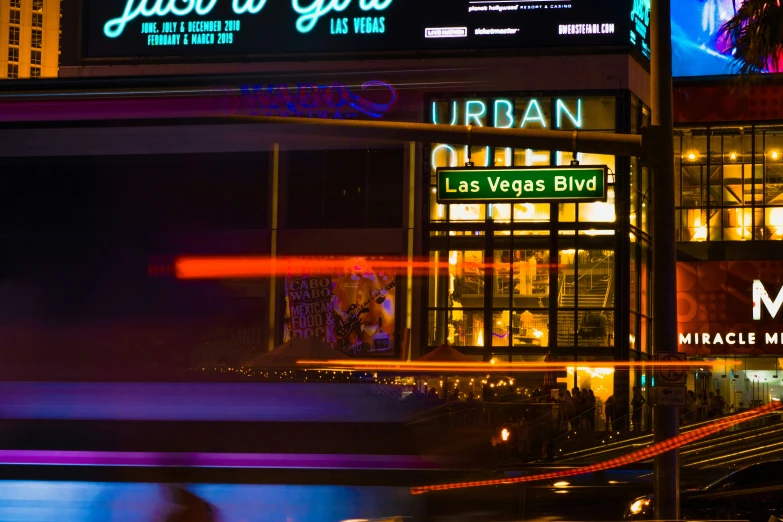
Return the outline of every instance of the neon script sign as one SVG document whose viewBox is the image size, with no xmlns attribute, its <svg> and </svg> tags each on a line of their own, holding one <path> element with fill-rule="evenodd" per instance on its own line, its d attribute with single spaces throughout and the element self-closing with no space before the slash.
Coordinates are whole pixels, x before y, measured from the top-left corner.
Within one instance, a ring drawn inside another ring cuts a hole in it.
<svg viewBox="0 0 783 522">
<path fill-rule="evenodd" d="M 228 87 L 216 87 L 211 90 L 226 90 L 226 99 L 233 101 L 233 105 L 224 107 L 224 112 L 231 114 L 242 113 L 252 115 L 319 118 L 326 119 L 350 119 L 363 115 L 377 119 L 383 117 L 397 102 L 397 90 L 386 82 L 374 80 L 365 83 L 360 87 L 364 94 L 370 91 L 379 93 L 375 98 L 386 98 L 385 102 L 374 101 L 361 94 L 352 91 L 350 87 L 342 83 L 333 83 L 326 85 L 319 85 L 312 83 L 300 83 L 293 86 L 286 84 L 270 84 L 240 85 L 238 90 Z"/>
<path fill-rule="evenodd" d="M 141 15 L 146 18 L 172 16 L 184 17 L 194 13 L 200 16 L 205 16 L 211 13 L 218 0 L 128 0 L 121 16 L 110 20 L 104 24 L 104 34 L 110 38 L 117 38 L 123 33 L 127 25 Z M 307 0 L 291 0 L 293 10 L 299 15 L 295 26 L 300 33 L 309 33 L 318 23 L 320 19 L 332 12 L 343 12 L 352 4 L 352 0 L 312 0 L 308 4 Z M 254 15 L 262 11 L 266 5 L 267 0 L 232 0 L 232 10 L 237 15 L 247 14 Z M 358 6 L 363 12 L 384 11 L 392 4 L 393 0 L 358 0 Z M 383 26 L 382 18 L 379 25 Z"/>
</svg>

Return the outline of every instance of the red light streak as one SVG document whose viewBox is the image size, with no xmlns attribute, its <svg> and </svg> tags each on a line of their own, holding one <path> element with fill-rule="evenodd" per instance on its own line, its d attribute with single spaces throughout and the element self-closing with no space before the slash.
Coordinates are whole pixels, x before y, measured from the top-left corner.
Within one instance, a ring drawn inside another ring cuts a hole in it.
<svg viewBox="0 0 783 522">
<path fill-rule="evenodd" d="M 689 443 L 696 441 L 735 425 L 783 408 L 782 403 L 774 403 L 769 405 L 721 419 L 702 427 L 655 444 L 627 455 L 584 467 L 522 477 L 445 484 L 413 487 L 409 491 L 415 495 L 423 494 L 427 492 L 521 483 L 562 478 L 611 469 L 616 467 L 646 460 Z"/>
<path fill-rule="evenodd" d="M 224 256 L 220 257 L 178 257 L 173 264 L 173 272 L 178 279 L 217 279 L 278 277 L 293 274 L 315 275 L 365 271 L 365 266 L 374 271 L 405 272 L 409 270 L 413 276 L 425 276 L 439 273 L 445 275 L 450 267 L 449 262 L 435 262 L 427 258 L 410 260 L 402 258 L 389 257 L 379 258 L 365 257 L 343 258 L 305 257 L 274 258 L 267 256 Z M 479 263 L 469 262 L 463 264 L 477 270 L 509 270 L 509 263 Z M 168 275 L 172 273 L 171 266 L 156 265 L 149 268 L 150 275 Z M 540 269 L 549 265 L 539 264 Z"/>
</svg>

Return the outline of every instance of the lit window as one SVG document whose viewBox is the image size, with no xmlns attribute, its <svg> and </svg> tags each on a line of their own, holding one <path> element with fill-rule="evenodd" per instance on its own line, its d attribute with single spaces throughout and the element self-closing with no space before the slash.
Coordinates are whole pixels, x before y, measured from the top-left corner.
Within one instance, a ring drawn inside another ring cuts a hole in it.
<svg viewBox="0 0 783 522">
<path fill-rule="evenodd" d="M 9 47 L 8 57 L 8 61 L 11 62 L 18 62 L 19 60 L 19 49 L 15 47 Z"/>
<path fill-rule="evenodd" d="M 11 26 L 9 29 L 9 45 L 19 45 L 20 41 L 20 27 Z"/>
<path fill-rule="evenodd" d="M 12 24 L 20 24 L 21 16 L 20 11 L 13 8 L 10 12 L 10 16 L 9 23 Z"/>
<path fill-rule="evenodd" d="M 13 79 L 18 78 L 18 65 L 16 64 L 8 64 L 8 69 L 7 67 L 8 74 L 8 78 L 12 78 Z"/>
<path fill-rule="evenodd" d="M 38 28 L 42 28 L 43 26 L 43 14 L 41 13 L 33 13 L 32 16 L 32 26 Z"/>
<path fill-rule="evenodd" d="M 39 67 L 32 66 L 30 69 L 30 77 L 33 78 L 40 78 L 41 76 L 41 68 Z"/>
<path fill-rule="evenodd" d="M 39 29 L 32 29 L 31 47 L 34 49 L 42 49 L 42 31 Z"/>
<path fill-rule="evenodd" d="M 33 5 L 32 7 L 33 11 L 41 11 L 43 8 L 43 0 L 33 0 Z"/>
<path fill-rule="evenodd" d="M 10 0 L 10 6 L 13 8 L 20 8 L 21 6 L 21 0 Z"/>
<path fill-rule="evenodd" d="M 34 65 L 41 65 L 42 54 L 40 50 L 32 50 L 31 53 L 31 64 Z"/>
</svg>

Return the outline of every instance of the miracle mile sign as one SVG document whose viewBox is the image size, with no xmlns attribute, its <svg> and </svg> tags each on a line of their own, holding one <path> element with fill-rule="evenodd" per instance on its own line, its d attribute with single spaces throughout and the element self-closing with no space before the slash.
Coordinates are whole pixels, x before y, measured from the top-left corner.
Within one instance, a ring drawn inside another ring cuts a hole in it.
<svg viewBox="0 0 783 522">
<path fill-rule="evenodd" d="M 438 168 L 437 173 L 437 199 L 439 203 L 474 202 L 522 202 L 527 201 L 550 202 L 578 202 L 605 201 L 608 170 L 607 166 L 566 166 L 558 167 L 464 168 Z"/>
</svg>

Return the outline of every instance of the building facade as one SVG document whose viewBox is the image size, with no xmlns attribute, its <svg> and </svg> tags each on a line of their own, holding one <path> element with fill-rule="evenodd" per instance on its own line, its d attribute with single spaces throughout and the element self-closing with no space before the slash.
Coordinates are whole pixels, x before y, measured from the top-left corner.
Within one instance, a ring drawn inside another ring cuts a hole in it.
<svg viewBox="0 0 783 522">
<path fill-rule="evenodd" d="M 62 34 L 61 29 L 61 14 L 60 0 L 8 0 L 0 4 L 0 79 L 34 78 L 53 78 L 58 77 L 60 51 Z"/>
<path fill-rule="evenodd" d="M 779 232 L 783 210 L 781 197 L 781 122 L 780 102 L 783 91 L 777 78 L 772 76 L 736 90 L 732 78 L 708 81 L 693 79 L 680 81 L 675 90 L 675 117 L 678 122 L 674 138 L 675 155 L 678 258 L 678 308 L 680 349 L 692 358 L 717 362 L 713 369 L 694 372 L 689 378 L 693 389 L 720 393 L 730 407 L 737 409 L 781 399 L 780 356 L 782 352 L 779 331 L 778 297 L 781 284 L 780 261 L 783 249 Z"/>
</svg>

